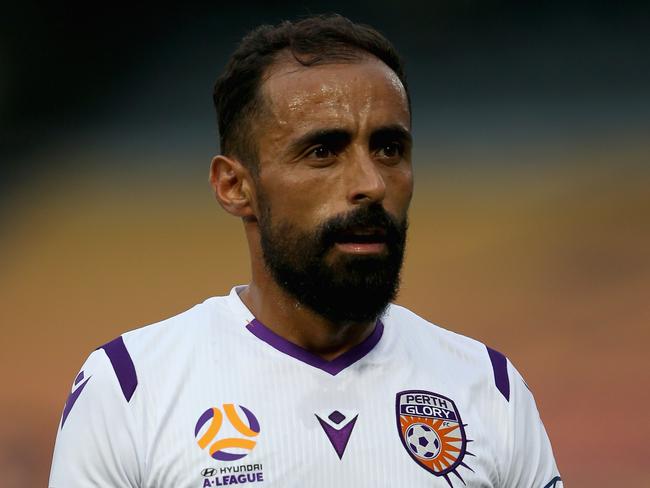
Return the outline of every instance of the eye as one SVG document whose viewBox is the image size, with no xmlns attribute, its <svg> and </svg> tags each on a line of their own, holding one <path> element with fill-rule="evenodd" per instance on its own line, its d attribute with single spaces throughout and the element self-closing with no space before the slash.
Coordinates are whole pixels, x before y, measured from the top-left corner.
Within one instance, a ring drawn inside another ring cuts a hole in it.
<svg viewBox="0 0 650 488">
<path fill-rule="evenodd" d="M 392 142 L 382 145 L 377 151 L 378 156 L 383 158 L 392 159 L 399 158 L 403 155 L 404 147 L 401 143 L 397 142 Z"/>
<path fill-rule="evenodd" d="M 311 150 L 308 154 L 308 156 L 313 157 L 317 159 L 324 159 L 329 158 L 335 156 L 334 152 L 328 147 L 323 145 L 319 145 Z"/>
<path fill-rule="evenodd" d="M 318 168 L 329 166 L 336 161 L 337 154 L 329 145 L 319 144 L 312 147 L 305 152 L 303 157 L 306 163 L 314 167 L 320 167 Z"/>
</svg>

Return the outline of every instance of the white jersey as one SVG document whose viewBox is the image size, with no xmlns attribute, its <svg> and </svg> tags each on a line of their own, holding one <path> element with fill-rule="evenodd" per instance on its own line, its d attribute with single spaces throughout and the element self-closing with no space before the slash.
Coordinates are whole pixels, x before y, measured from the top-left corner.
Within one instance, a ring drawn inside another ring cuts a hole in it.
<svg viewBox="0 0 650 488">
<path fill-rule="evenodd" d="M 59 426 L 49 484 L 50 488 L 102 487 L 213 488 L 230 485 L 256 487 L 447 487 L 560 488 L 562 484 L 548 439 L 531 394 L 519 373 L 504 356 L 476 341 L 432 325 L 403 307 L 391 305 L 367 340 L 329 362 L 281 338 L 253 317 L 233 288 L 229 296 L 211 298 L 174 318 L 127 333 L 92 352 L 75 380 Z"/>
</svg>

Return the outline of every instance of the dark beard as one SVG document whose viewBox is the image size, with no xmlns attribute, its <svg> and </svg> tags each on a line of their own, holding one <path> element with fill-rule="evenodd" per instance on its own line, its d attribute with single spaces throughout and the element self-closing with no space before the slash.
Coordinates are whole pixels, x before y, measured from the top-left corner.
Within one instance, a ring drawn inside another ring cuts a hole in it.
<svg viewBox="0 0 650 488">
<path fill-rule="evenodd" d="M 273 226 L 269 208 L 261 201 L 263 208 L 259 224 L 263 254 L 266 265 L 276 282 L 299 302 L 333 323 L 359 323 L 377 320 L 396 296 L 399 286 L 408 223 L 406 218 L 400 222 L 385 211 L 382 205 L 377 203 L 361 207 L 350 213 L 332 218 L 311 232 L 307 233 L 296 230 L 292 224 L 283 221 Z M 387 252 L 380 255 L 339 255 L 328 258 L 328 253 L 337 241 L 341 243 L 352 228 L 382 228 L 386 234 L 380 238 L 386 244 Z"/>
</svg>

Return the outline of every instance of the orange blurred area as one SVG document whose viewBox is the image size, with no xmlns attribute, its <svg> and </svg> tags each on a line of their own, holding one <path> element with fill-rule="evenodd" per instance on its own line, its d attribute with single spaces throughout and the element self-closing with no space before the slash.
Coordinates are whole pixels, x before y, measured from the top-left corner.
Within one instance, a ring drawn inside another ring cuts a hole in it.
<svg viewBox="0 0 650 488">
<path fill-rule="evenodd" d="M 553 164 L 442 164 L 416 170 L 416 188 L 400 302 L 439 325 L 476 338 L 505 353 L 526 378 L 534 392 L 567 487 L 649 486 L 650 478 L 645 459 L 650 428 L 647 411 L 650 364 L 646 350 L 650 339 L 650 207 L 648 147 L 633 144 L 596 151 L 583 148 L 553 155 Z M 207 161 L 204 174 L 126 174 L 113 170 L 85 169 L 84 161 L 101 158 L 95 154 L 82 154 L 62 169 L 36 175 L 14 191 L 0 240 L 0 321 L 3 337 L 2 356 L 3 387 L 0 391 L 0 485 L 6 487 L 46 486 L 57 424 L 74 376 L 89 352 L 122 332 L 166 318 L 212 296 L 227 293 L 233 285 L 248 282 L 248 255 L 241 224 L 218 208 L 207 185 Z"/>
</svg>

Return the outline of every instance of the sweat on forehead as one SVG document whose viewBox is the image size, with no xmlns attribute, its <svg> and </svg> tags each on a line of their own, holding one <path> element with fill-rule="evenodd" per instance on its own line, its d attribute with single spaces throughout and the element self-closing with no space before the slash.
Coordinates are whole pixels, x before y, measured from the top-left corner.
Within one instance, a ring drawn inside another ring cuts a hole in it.
<svg viewBox="0 0 650 488">
<path fill-rule="evenodd" d="M 298 60 L 286 49 L 266 71 L 259 89 L 260 100 L 265 105 L 264 116 L 278 109 L 300 110 L 306 101 L 329 105 L 333 107 L 340 103 L 348 105 L 351 100 L 352 85 L 362 85 L 364 89 L 364 99 L 368 101 L 380 94 L 376 93 L 376 82 L 383 79 L 391 91 L 408 106 L 408 98 L 405 88 L 397 74 L 381 60 L 370 54 L 358 51 L 344 59 L 327 59 L 314 64 L 305 65 L 302 60 Z M 363 103 L 363 99 L 356 102 Z"/>
</svg>

